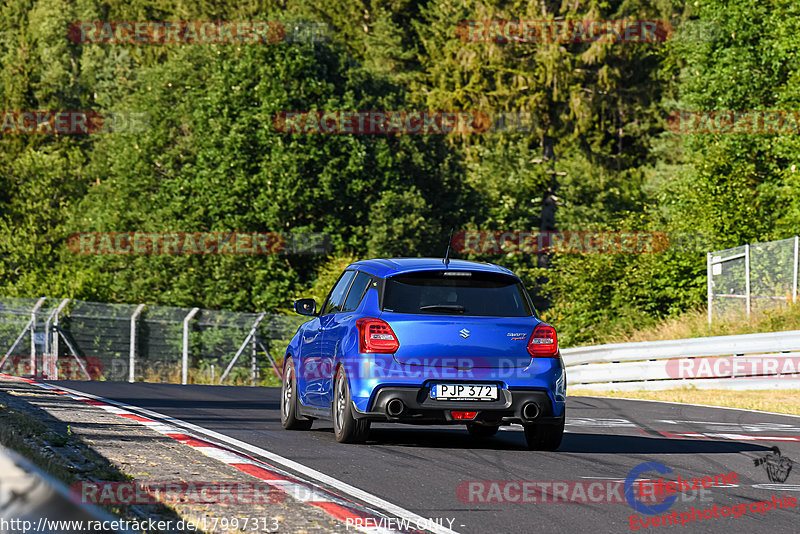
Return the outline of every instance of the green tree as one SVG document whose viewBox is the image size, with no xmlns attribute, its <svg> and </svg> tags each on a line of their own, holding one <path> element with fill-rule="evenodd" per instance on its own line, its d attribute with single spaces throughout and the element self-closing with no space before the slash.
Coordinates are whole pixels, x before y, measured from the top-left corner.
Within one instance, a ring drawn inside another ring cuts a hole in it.
<svg viewBox="0 0 800 534">
<path fill-rule="evenodd" d="M 335 251 L 353 251 L 361 255 L 428 254 L 445 240 L 442 229 L 454 225 L 463 212 L 464 186 L 456 177 L 458 167 L 439 138 L 428 136 L 289 134 L 276 132 L 272 123 L 278 113 L 289 110 L 403 109 L 403 90 L 360 69 L 336 45 L 279 45 L 269 47 L 226 45 L 183 48 L 141 75 L 139 88 L 126 103 L 131 109 L 147 110 L 153 122 L 144 134 L 108 136 L 97 142 L 86 171 L 96 181 L 70 222 L 75 231 L 310 231 L 331 234 Z M 64 255 L 75 270 L 93 274 L 77 292 L 112 301 L 128 300 L 242 309 L 284 307 L 297 282 L 307 282 L 319 258 L 304 256 L 74 256 Z"/>
</svg>

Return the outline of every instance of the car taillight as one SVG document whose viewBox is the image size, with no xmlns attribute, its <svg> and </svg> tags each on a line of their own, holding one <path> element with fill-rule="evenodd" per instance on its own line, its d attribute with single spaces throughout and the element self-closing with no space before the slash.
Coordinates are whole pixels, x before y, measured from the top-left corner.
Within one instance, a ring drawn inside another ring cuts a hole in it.
<svg viewBox="0 0 800 534">
<path fill-rule="evenodd" d="M 356 322 L 359 332 L 360 353 L 395 353 L 399 348 L 399 342 L 395 334 L 387 322 L 376 318 L 360 318 Z"/>
<path fill-rule="evenodd" d="M 555 329 L 551 326 L 544 323 L 540 323 L 535 328 L 527 345 L 527 349 L 531 357 L 556 357 L 558 353 L 557 335 Z"/>
<path fill-rule="evenodd" d="M 452 414 L 453 419 L 460 420 L 469 420 L 473 419 L 477 416 L 477 412 L 471 411 L 451 411 L 451 416 Z"/>
</svg>

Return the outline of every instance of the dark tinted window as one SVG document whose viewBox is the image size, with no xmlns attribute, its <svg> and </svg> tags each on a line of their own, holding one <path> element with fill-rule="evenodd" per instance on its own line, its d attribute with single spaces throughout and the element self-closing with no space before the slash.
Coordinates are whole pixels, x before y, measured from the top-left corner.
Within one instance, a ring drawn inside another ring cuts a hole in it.
<svg viewBox="0 0 800 534">
<path fill-rule="evenodd" d="M 533 312 L 524 288 L 515 278 L 499 274 L 475 272 L 433 271 L 404 274 L 386 279 L 383 302 L 383 310 L 401 313 L 509 317 L 520 317 L 531 316 Z"/>
<path fill-rule="evenodd" d="M 351 282 L 355 274 L 355 271 L 345 271 L 331 292 L 324 309 L 321 315 L 326 315 L 332 313 L 336 313 L 342 310 L 344 299 Z"/>
<path fill-rule="evenodd" d="M 358 272 L 355 277 L 355 278 L 347 295 L 345 303 L 342 311 L 352 311 L 357 308 L 364 294 L 366 289 L 371 281 L 371 277 L 367 274 L 362 272 Z"/>
</svg>

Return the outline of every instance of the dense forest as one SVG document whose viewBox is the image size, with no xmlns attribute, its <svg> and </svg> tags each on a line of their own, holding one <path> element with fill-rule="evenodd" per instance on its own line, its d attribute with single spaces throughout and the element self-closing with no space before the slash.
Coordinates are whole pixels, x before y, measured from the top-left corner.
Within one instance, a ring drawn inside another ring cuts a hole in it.
<svg viewBox="0 0 800 534">
<path fill-rule="evenodd" d="M 144 126 L 86 134 L 26 133 L 4 127 L 0 141 L 0 295 L 69 297 L 108 302 L 140 302 L 237 310 L 279 310 L 348 257 L 442 255 L 451 231 L 646 231 L 705 235 L 709 250 L 795 235 L 800 224 L 800 144 L 796 133 L 686 133 L 669 127 L 670 115 L 682 111 L 798 110 L 800 104 L 800 5 L 794 0 L 441 1 L 411 0 L 157 0 L 7 0 L 0 8 L 0 96 L 4 112 L 78 110 L 108 115 L 145 114 Z M 498 263 L 517 271 L 535 294 L 543 314 L 570 344 L 592 342 L 600 331 L 632 329 L 704 305 L 705 251 L 669 249 L 655 254 L 460 254 L 467 258 Z M 75 232 L 134 232 L 244 232 L 321 233 L 330 236 L 330 254 L 204 255 L 76 255 L 67 242 Z M 281 112 L 318 110 L 480 111 L 494 116 L 521 113 L 534 118 L 523 128 L 412 134 L 287 134 L 274 124 Z M 273 21 L 278 35 L 263 42 L 95 42 L 74 36 L 78 21 Z M 614 39 L 524 41 L 464 39 L 463 20 L 649 20 L 672 29 L 659 42 L 620 42 Z"/>
</svg>

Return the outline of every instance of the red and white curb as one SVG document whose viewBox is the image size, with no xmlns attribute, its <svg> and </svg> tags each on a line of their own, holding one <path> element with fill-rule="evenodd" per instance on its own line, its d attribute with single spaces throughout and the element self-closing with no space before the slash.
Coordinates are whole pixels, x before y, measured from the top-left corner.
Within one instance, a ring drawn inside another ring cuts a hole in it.
<svg viewBox="0 0 800 534">
<path fill-rule="evenodd" d="M 407 534 L 411 532 L 422 532 L 417 529 L 399 531 L 378 526 L 385 524 L 398 524 L 396 519 L 392 521 L 386 516 L 334 493 L 327 489 L 294 476 L 279 468 L 240 452 L 217 444 L 187 432 L 183 429 L 160 421 L 155 418 L 144 417 L 101 398 L 65 391 L 58 387 L 28 379 L 0 373 L 0 378 L 19 380 L 77 401 L 83 402 L 145 426 L 156 432 L 189 446 L 209 457 L 229 465 L 240 471 L 263 481 L 276 490 L 282 491 L 301 502 L 318 508 L 357 531 L 369 534 Z"/>
</svg>

